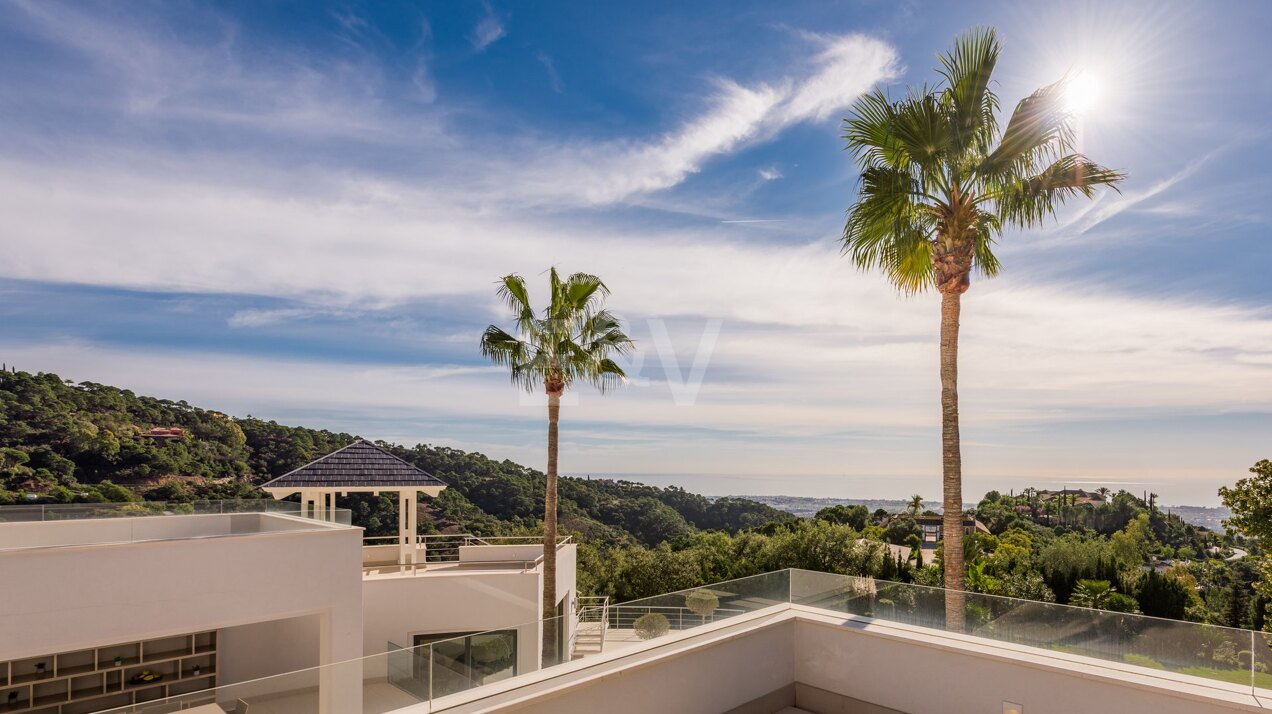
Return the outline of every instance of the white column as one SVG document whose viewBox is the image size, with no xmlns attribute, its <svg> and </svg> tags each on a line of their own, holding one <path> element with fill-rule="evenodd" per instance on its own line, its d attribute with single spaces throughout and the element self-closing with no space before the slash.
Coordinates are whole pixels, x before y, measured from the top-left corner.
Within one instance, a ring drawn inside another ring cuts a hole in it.
<svg viewBox="0 0 1272 714">
<path fill-rule="evenodd" d="M 399 491 L 399 565 L 406 564 L 408 555 L 407 548 L 409 547 L 408 530 L 407 522 L 409 517 L 408 498 L 406 491 Z"/>
<path fill-rule="evenodd" d="M 417 502 L 418 494 L 412 490 L 408 498 L 409 513 L 408 514 L 408 524 L 410 555 L 410 561 L 412 565 L 416 564 L 417 554 L 417 525 L 418 515 Z"/>
</svg>

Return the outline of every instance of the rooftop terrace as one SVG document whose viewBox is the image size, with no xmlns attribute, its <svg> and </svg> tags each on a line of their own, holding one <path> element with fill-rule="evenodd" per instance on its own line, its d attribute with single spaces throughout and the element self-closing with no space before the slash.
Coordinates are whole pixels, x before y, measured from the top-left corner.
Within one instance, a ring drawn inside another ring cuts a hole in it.
<svg viewBox="0 0 1272 714">
<path fill-rule="evenodd" d="M 500 631 L 406 649 L 391 644 L 389 653 L 146 704 L 145 712 L 161 714 L 203 704 L 287 714 L 315 711 L 318 689 L 324 682 L 361 702 L 361 713 L 412 712 L 658 712 L 770 714 L 792 705 L 811 712 L 1000 712 L 1005 704 L 1020 703 L 1029 714 L 1091 710 L 1162 714 L 1260 710 L 1272 704 L 1272 640 L 1265 633 L 967 593 L 965 630 L 954 632 L 944 626 L 946 592 L 941 589 L 790 569 L 708 586 L 719 605 L 709 611 L 688 609 L 690 590 L 618 605 L 586 603 L 577 616 L 601 631 L 604 647 L 529 671 L 518 671 L 498 644 Z M 661 627 L 639 628 L 635 621 L 649 612 L 662 615 Z"/>
<path fill-rule="evenodd" d="M 209 501 L 189 503 L 159 503 L 155 502 L 10 506 L 0 508 L 0 552 L 17 550 L 210 538 L 299 531 L 317 531 L 350 527 L 350 512 L 342 509 L 328 511 L 326 521 L 302 516 L 299 504 L 262 499 L 253 501 Z"/>
</svg>

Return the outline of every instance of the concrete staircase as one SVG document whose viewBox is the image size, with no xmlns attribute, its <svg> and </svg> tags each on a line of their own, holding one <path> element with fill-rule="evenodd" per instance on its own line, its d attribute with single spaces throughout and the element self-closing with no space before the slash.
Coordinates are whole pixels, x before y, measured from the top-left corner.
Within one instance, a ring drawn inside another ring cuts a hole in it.
<svg viewBox="0 0 1272 714">
<path fill-rule="evenodd" d="M 606 626 L 605 621 L 586 622 L 577 623 L 575 635 L 575 644 L 573 654 L 573 659 L 579 659 L 588 655 L 599 654 L 603 649 Z"/>
</svg>

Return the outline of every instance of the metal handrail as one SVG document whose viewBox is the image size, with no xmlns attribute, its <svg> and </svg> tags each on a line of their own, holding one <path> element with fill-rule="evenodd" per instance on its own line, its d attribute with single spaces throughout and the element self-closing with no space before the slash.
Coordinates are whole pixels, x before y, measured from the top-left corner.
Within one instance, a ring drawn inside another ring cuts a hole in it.
<svg viewBox="0 0 1272 714">
<path fill-rule="evenodd" d="M 578 609 L 576 616 L 576 625 L 570 651 L 574 651 L 579 628 L 578 624 L 596 622 L 599 626 L 599 651 L 603 651 L 606 634 L 609 628 L 609 618 L 610 598 L 606 596 L 581 596 L 576 598 Z"/>
<path fill-rule="evenodd" d="M 607 615 L 609 619 L 609 626 L 615 629 L 631 629 L 638 617 L 651 613 L 660 613 L 667 617 L 669 624 L 673 630 L 681 630 L 747 612 L 747 610 L 728 608 L 718 608 L 708 615 L 700 615 L 683 606 L 640 606 L 619 604 L 607 607 Z"/>
<path fill-rule="evenodd" d="M 394 572 L 415 575 L 422 570 L 426 570 L 430 567 L 436 566 L 436 561 L 423 561 L 414 563 L 391 563 L 362 566 L 363 575 L 374 572 Z M 514 560 L 472 561 L 466 564 L 472 565 L 474 569 L 480 569 L 487 566 L 514 565 L 520 566 L 522 574 L 528 572 L 538 567 L 543 561 L 543 555 L 531 560 Z"/>
</svg>

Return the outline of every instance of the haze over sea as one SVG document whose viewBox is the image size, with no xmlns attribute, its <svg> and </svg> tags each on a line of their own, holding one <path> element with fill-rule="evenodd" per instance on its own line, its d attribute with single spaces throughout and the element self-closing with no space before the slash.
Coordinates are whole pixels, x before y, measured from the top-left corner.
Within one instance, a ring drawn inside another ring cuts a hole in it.
<svg viewBox="0 0 1272 714">
<path fill-rule="evenodd" d="M 570 476 L 629 480 L 660 487 L 677 486 L 692 492 L 714 497 L 737 495 L 856 499 L 906 499 L 917 493 L 929 501 L 939 501 L 941 497 L 940 474 L 912 476 L 809 475 L 787 474 L 723 474 L 681 473 L 599 473 L 575 473 Z M 1095 480 L 1087 477 L 1064 481 L 1047 478 L 984 478 L 964 475 L 964 502 L 975 503 L 989 490 L 1019 492 L 1028 487 L 1043 489 L 1078 488 L 1091 490 L 1105 485 L 1114 491 L 1124 489 L 1138 496 L 1146 491 L 1158 494 L 1162 506 L 1179 505 L 1214 507 L 1219 505 L 1218 495 L 1205 484 L 1166 483 L 1147 479 L 1136 481 L 1123 479 Z"/>
</svg>

